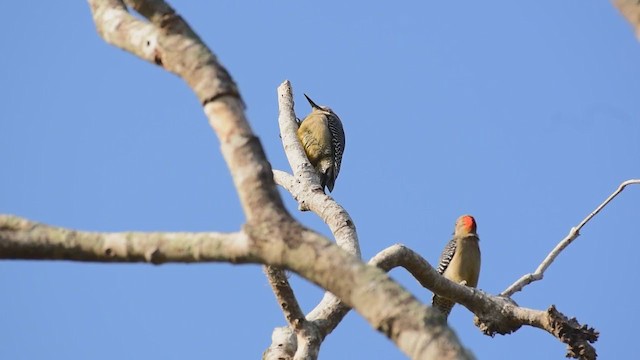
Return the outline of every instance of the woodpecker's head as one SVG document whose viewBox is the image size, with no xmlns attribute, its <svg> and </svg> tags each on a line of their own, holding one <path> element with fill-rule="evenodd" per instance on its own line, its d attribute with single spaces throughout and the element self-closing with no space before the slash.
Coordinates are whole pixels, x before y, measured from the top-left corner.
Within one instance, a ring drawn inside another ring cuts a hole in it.
<svg viewBox="0 0 640 360">
<path fill-rule="evenodd" d="M 313 110 L 314 111 L 318 111 L 327 113 L 331 114 L 335 114 L 332 109 L 326 106 L 320 106 L 318 105 L 305 94 L 304 95 L 310 104 Z"/>
<path fill-rule="evenodd" d="M 463 215 L 457 219 L 454 232 L 454 236 L 458 236 L 475 235 L 477 227 L 475 220 L 471 215 Z"/>
</svg>

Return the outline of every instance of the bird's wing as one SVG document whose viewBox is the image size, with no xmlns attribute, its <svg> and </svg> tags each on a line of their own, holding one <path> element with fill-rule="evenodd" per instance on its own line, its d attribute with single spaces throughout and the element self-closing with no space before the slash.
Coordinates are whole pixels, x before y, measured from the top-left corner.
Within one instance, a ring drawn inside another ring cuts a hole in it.
<svg viewBox="0 0 640 360">
<path fill-rule="evenodd" d="M 451 239 L 445 247 L 440 257 L 438 266 L 437 271 L 441 276 L 445 272 L 453 256 L 453 254 L 456 248 L 456 243 L 455 239 Z"/>
<path fill-rule="evenodd" d="M 331 134 L 335 162 L 336 166 L 335 173 L 335 178 L 337 178 L 341 165 L 342 156 L 344 152 L 345 146 L 345 136 L 342 124 L 340 120 L 336 114 L 330 114 L 327 125 Z"/>
</svg>

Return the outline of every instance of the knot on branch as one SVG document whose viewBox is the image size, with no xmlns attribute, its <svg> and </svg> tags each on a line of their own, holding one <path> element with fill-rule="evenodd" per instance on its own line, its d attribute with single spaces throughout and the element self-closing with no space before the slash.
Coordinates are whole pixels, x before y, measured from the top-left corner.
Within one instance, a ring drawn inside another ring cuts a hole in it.
<svg viewBox="0 0 640 360">
<path fill-rule="evenodd" d="M 492 300 L 481 313 L 474 316 L 474 324 L 486 335 L 493 337 L 497 334 L 504 335 L 509 334 L 518 330 L 522 326 L 522 322 L 517 320 L 513 315 L 513 308 L 518 306 L 516 302 L 510 298 L 505 296 L 495 296 Z"/>
<path fill-rule="evenodd" d="M 164 255 L 160 250 L 158 247 L 155 246 L 150 248 L 145 252 L 145 260 L 148 262 L 156 265 L 161 264 L 166 261 L 166 257 Z"/>
<path fill-rule="evenodd" d="M 594 343 L 599 338 L 599 332 L 593 328 L 586 325 L 580 325 L 576 318 L 568 318 L 557 310 L 553 304 L 547 311 L 548 322 L 551 329 L 550 330 L 557 338 L 568 345 L 566 357 L 587 360 L 595 360 L 597 356 L 595 348 L 589 343 Z"/>
</svg>

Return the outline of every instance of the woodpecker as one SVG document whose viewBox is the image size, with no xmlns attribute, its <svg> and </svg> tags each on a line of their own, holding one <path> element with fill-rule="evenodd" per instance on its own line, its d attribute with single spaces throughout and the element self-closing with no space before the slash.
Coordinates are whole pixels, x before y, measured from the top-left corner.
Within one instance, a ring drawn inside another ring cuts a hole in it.
<svg viewBox="0 0 640 360">
<path fill-rule="evenodd" d="M 298 139 L 301 143 L 310 162 L 318 172 L 320 176 L 322 189 L 328 188 L 331 193 L 340 169 L 343 154 L 345 147 L 345 137 L 342 124 L 340 119 L 329 107 L 316 105 L 305 93 L 304 95 L 312 107 L 312 112 L 301 122 L 297 132 Z"/>
<path fill-rule="evenodd" d="M 457 219 L 454 232 L 453 237 L 446 246 L 441 254 L 437 272 L 450 280 L 457 283 L 466 282 L 466 286 L 476 287 L 478 282 L 481 262 L 481 255 L 479 245 L 479 238 L 476 232 L 477 225 L 474 218 L 469 215 L 463 215 Z M 437 309 L 447 318 L 455 302 L 434 294 L 432 304 L 433 307 Z"/>
</svg>

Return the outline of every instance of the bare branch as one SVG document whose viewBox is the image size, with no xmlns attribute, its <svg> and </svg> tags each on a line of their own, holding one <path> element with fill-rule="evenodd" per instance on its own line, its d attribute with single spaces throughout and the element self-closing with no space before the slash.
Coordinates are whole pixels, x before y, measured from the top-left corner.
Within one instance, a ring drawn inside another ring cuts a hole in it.
<svg viewBox="0 0 640 360">
<path fill-rule="evenodd" d="M 9 215 L 0 215 L 0 259 L 70 260 L 100 262 L 144 262 L 158 264 L 173 262 L 189 263 L 198 262 L 226 262 L 237 263 L 258 262 L 259 259 L 251 254 L 248 238 L 244 233 L 150 233 L 128 232 L 106 233 L 76 231 L 50 226 Z"/>
<path fill-rule="evenodd" d="M 278 170 L 274 170 L 274 180 L 292 194 L 299 203 L 304 203 L 307 208 L 315 213 L 328 225 L 334 236 L 338 245 L 350 253 L 361 255 L 355 225 L 346 210 L 330 197 L 321 192 L 315 191 L 306 186 L 304 182 L 295 181 L 293 176 Z M 320 341 L 333 331 L 350 309 L 331 293 L 327 292 L 317 306 L 307 314 L 307 320 L 315 325 L 319 329 Z"/>
<path fill-rule="evenodd" d="M 296 332 L 297 340 L 298 345 L 293 360 L 312 360 L 317 359 L 322 341 L 317 328 L 313 322 L 306 322 L 304 327 L 301 330 Z"/>
<path fill-rule="evenodd" d="M 295 333 L 296 337 L 288 337 L 289 341 L 294 340 L 296 341 L 285 348 L 292 353 L 287 353 L 277 348 L 283 345 L 274 341 L 264 353 L 263 357 L 265 360 L 274 359 L 289 359 L 312 360 L 317 359 L 317 356 L 321 342 L 317 334 L 318 332 L 316 326 L 308 321 L 301 309 L 284 271 L 282 269 L 272 266 L 265 266 L 264 269 L 277 301 L 281 308 L 289 326 Z M 275 336 L 275 332 L 280 330 L 276 328 L 271 340 L 280 338 Z"/>
<path fill-rule="evenodd" d="M 266 266 L 264 270 L 278 302 L 282 310 L 289 325 L 296 331 L 301 331 L 304 326 L 306 319 L 291 288 L 285 273 L 284 270 L 271 266 Z"/>
<path fill-rule="evenodd" d="M 544 330 L 554 336 L 567 345 L 567 350 L 566 357 L 587 360 L 595 360 L 597 357 L 596 349 L 590 344 L 598 340 L 599 332 L 587 325 L 580 325 L 574 317 L 570 319 L 556 309 L 552 304 L 547 310 L 543 311 L 517 307 L 511 309 L 516 319 L 524 324 Z M 477 317 L 473 320 L 485 334 L 492 335 L 491 331 L 488 329 L 486 321 L 481 322 Z"/>
<path fill-rule="evenodd" d="M 317 326 L 320 332 L 321 339 L 323 339 L 331 333 L 339 324 L 347 313 L 351 310 L 349 306 L 340 301 L 336 296 L 329 292 L 325 292 L 324 296 L 317 306 L 308 313 L 307 318 L 308 320 Z"/>
<path fill-rule="evenodd" d="M 265 351 L 263 359 L 282 359 L 287 358 L 297 360 L 310 360 L 317 359 L 321 342 L 317 327 L 312 323 L 307 320 L 299 305 L 291 287 L 283 270 L 279 268 L 271 266 L 264 266 L 265 272 L 278 302 L 290 327 L 295 333 L 296 337 L 286 337 L 284 338 L 276 334 L 284 330 L 281 328 L 274 329 L 274 333 L 272 337 L 272 346 Z M 281 341 L 289 341 L 290 343 L 284 349 L 278 349 L 283 346 Z"/>
<path fill-rule="evenodd" d="M 324 223 L 328 225 L 338 245 L 350 254 L 360 257 L 360 249 L 355 224 L 346 210 L 331 197 L 321 192 L 320 193 L 308 188 L 304 182 L 297 182 L 294 177 L 287 173 L 279 170 L 273 170 L 274 179 L 277 184 L 285 188 L 299 202 L 305 203 L 308 209 L 320 217 Z"/>
<path fill-rule="evenodd" d="M 267 267 L 268 280 L 291 328 L 296 332 L 296 346 L 289 347 L 294 352 L 288 355 L 291 358 L 316 360 L 321 342 L 317 336 L 318 332 L 314 324 L 308 322 L 299 306 L 292 289 L 283 272 Z M 278 89 L 279 117 L 278 116 L 281 132 L 281 136 L 285 145 L 285 152 L 292 168 L 298 169 L 297 176 L 308 179 L 316 188 L 321 189 L 319 177 L 313 169 L 307 158 L 301 145 L 297 140 L 296 133 L 298 125 L 294 111 L 290 83 L 286 80 Z M 295 314 L 296 320 L 288 319 L 293 316 L 290 309 L 300 311 Z M 303 211 L 307 210 L 301 203 L 299 209 Z M 271 346 L 277 345 L 272 342 Z"/>
<path fill-rule="evenodd" d="M 640 184 L 640 179 L 632 179 L 623 182 L 613 193 L 592 212 L 586 217 L 575 227 L 571 228 L 567 236 L 561 240 L 551 252 L 547 256 L 533 273 L 526 274 L 519 279 L 500 294 L 502 296 L 510 297 L 517 292 L 522 290 L 526 286 L 531 283 L 542 279 L 546 270 L 553 262 L 560 253 L 580 235 L 580 230 L 595 216 L 629 185 L 636 184 Z"/>
<path fill-rule="evenodd" d="M 596 360 L 596 352 L 591 344 L 598 339 L 599 334 L 596 330 L 585 325 L 581 326 L 575 318 L 569 319 L 557 310 L 553 305 L 546 311 L 535 310 L 520 307 L 510 298 L 503 296 L 493 296 L 482 291 L 457 284 L 439 275 L 426 260 L 412 250 L 400 244 L 396 244 L 380 252 L 369 261 L 369 263 L 378 266 L 387 272 L 396 267 L 403 267 L 413 275 L 420 283 L 424 287 L 440 295 L 460 303 L 476 315 L 474 322 L 486 335 L 507 334 L 516 331 L 523 325 L 529 325 L 546 331 L 564 343 L 568 345 L 567 356 L 587 360 Z"/>
</svg>

